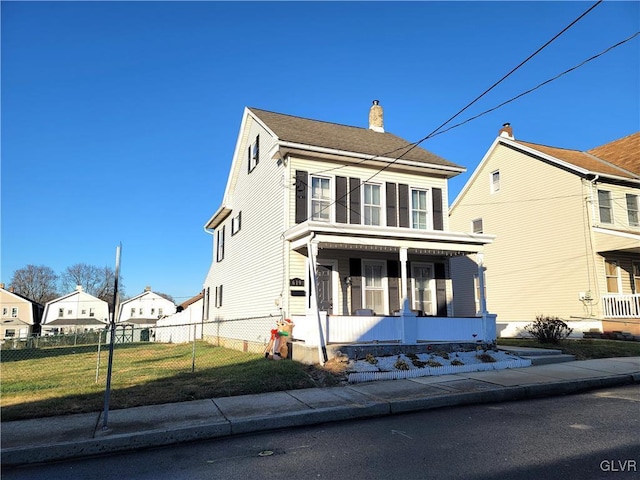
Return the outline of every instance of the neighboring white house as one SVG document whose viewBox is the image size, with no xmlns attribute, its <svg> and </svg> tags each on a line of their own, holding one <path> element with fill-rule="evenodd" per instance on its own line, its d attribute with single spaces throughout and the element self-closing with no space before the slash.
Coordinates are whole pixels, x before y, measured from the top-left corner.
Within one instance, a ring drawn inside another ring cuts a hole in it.
<svg viewBox="0 0 640 480">
<path fill-rule="evenodd" d="M 153 292 L 150 287 L 146 287 L 144 292 L 121 303 L 118 316 L 117 323 L 129 323 L 138 326 L 152 326 L 156 324 L 158 320 L 166 316 L 176 313 L 176 305 L 171 301 Z"/>
<path fill-rule="evenodd" d="M 31 300 L 26 297 L 15 292 L 13 288 L 5 289 L 5 284 L 0 283 L 0 304 L 2 312 L 0 330 L 0 340 L 5 339 L 15 339 L 26 338 L 32 334 L 34 330 L 39 329 L 44 307 L 40 304 Z"/>
<path fill-rule="evenodd" d="M 175 343 L 181 343 L 190 342 L 196 339 L 202 339 L 203 323 L 203 313 L 204 295 L 202 292 L 179 305 L 175 314 L 159 319 L 154 330 L 156 342 Z"/>
<path fill-rule="evenodd" d="M 626 331 L 640 336 L 640 133 L 633 134 L 587 151 L 582 151 L 536 144 L 515 139 L 508 124 L 494 141 L 450 208 L 450 223 L 453 229 L 467 229 L 496 235 L 495 241 L 486 247 L 484 257 L 487 263 L 486 282 L 488 308 L 498 315 L 498 328 L 503 337 L 524 334 L 523 328 L 539 315 L 557 316 L 568 322 L 578 335 L 593 328 L 608 331 Z M 459 258 L 454 261 L 454 274 L 467 275 L 477 267 L 472 259 Z M 456 310 L 462 313 L 468 303 L 477 293 L 473 290 L 459 290 L 455 299 Z"/>
<path fill-rule="evenodd" d="M 466 170 L 384 130 L 381 106 L 375 101 L 369 112 L 369 128 L 353 127 L 250 108 L 245 108 L 222 203 L 205 225 L 205 230 L 213 235 L 213 259 L 205 283 L 205 331 L 207 321 L 247 319 L 241 329 L 239 321 L 217 326 L 213 337 L 241 339 L 254 344 L 267 343 L 276 318 L 287 317 L 295 321 L 294 338 L 310 345 L 344 342 L 385 341 L 412 343 L 427 341 L 492 341 L 495 337 L 495 318 L 480 310 L 462 319 L 453 308 L 454 290 L 450 275 L 450 258 L 479 253 L 494 239 L 491 235 L 449 230 L 447 180 Z M 472 274 L 466 280 L 473 283 Z"/>
<path fill-rule="evenodd" d="M 109 319 L 109 308 L 108 303 L 83 291 L 82 286 L 77 286 L 75 291 L 51 301 L 45 305 L 41 328 L 42 334 L 50 334 L 80 332 L 84 332 L 103 329 L 107 326 Z"/>
</svg>

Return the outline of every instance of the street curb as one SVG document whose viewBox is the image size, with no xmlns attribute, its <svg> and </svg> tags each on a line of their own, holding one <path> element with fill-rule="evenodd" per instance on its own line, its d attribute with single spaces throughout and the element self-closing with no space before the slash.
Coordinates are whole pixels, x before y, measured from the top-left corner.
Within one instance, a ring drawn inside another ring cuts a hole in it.
<svg viewBox="0 0 640 480">
<path fill-rule="evenodd" d="M 345 420 L 369 418 L 433 409 L 478 404 L 492 403 L 573 394 L 591 390 L 640 383 L 640 373 L 629 374 L 559 382 L 490 389 L 424 398 L 390 401 L 373 401 L 365 406 L 330 407 L 289 413 L 277 416 L 267 416 L 236 420 L 226 420 L 196 426 L 118 435 L 76 442 L 68 442 L 42 446 L 8 448 L 1 451 L 1 466 L 8 467 L 64 460 L 83 457 L 117 453 L 131 450 L 157 447 L 266 431 L 314 425 Z"/>
</svg>

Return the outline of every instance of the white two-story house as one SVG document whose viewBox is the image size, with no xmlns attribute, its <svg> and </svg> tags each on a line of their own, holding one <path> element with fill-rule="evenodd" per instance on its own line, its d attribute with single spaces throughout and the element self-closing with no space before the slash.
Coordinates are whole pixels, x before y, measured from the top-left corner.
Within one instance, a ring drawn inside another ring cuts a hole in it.
<svg viewBox="0 0 640 480">
<path fill-rule="evenodd" d="M 77 286 L 76 291 L 50 301 L 45 306 L 41 329 L 41 334 L 56 334 L 93 331 L 104 329 L 109 321 L 109 308 L 108 303 L 83 291 L 82 286 Z"/>
<path fill-rule="evenodd" d="M 506 125 L 495 139 L 450 209 L 450 222 L 453 228 L 492 233 L 497 239 L 485 249 L 488 308 L 498 315 L 498 331 L 503 337 L 526 334 L 523 329 L 539 315 L 558 316 L 568 323 L 577 335 L 591 330 L 640 334 L 640 133 L 636 133 L 586 151 L 537 144 L 516 139 L 510 126 Z M 456 299 L 461 313 L 466 299 L 475 296 L 473 291 L 460 291 Z M 454 273 L 465 264 L 458 258 Z M 467 273 L 476 267 L 467 262 Z"/>
<path fill-rule="evenodd" d="M 150 287 L 145 287 L 144 292 L 129 299 L 120 304 L 116 325 L 121 327 L 127 325 L 131 327 L 131 335 L 124 334 L 118 336 L 133 341 L 149 341 L 155 339 L 153 329 L 159 320 L 176 312 L 176 305 L 171 301 L 152 291 Z M 126 328 L 121 330 L 126 333 Z"/>
<path fill-rule="evenodd" d="M 376 100 L 369 112 L 369 128 L 342 125 L 251 108 L 245 108 L 222 204 L 205 224 L 205 230 L 213 235 L 213 259 L 205 283 L 204 321 L 227 321 L 227 330 L 219 322 L 211 335 L 253 343 L 267 342 L 273 323 L 269 318 L 289 318 L 295 322 L 294 338 L 310 345 L 354 342 L 493 341 L 496 333 L 477 319 L 488 318 L 486 310 L 479 309 L 467 318 L 458 317 L 453 307 L 454 286 L 450 276 L 449 260 L 455 256 L 480 254 L 493 236 L 449 230 L 447 180 L 466 170 L 384 130 L 381 107 Z"/>
</svg>

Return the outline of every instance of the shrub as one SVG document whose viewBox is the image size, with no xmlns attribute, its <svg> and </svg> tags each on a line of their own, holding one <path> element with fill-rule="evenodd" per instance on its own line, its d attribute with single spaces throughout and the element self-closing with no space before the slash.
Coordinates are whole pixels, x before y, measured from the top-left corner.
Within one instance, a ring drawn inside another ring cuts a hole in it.
<svg viewBox="0 0 640 480">
<path fill-rule="evenodd" d="M 378 363 L 378 359 L 374 357 L 371 353 L 368 353 L 366 356 L 365 361 L 373 365 L 377 364 Z"/>
<path fill-rule="evenodd" d="M 487 353 L 483 353 L 481 354 L 477 354 L 476 357 L 484 363 L 491 363 L 496 362 L 496 359 L 494 357 Z"/>
<path fill-rule="evenodd" d="M 539 315 L 534 322 L 524 327 L 525 331 L 532 335 L 540 343 L 546 343 L 557 344 L 561 340 L 565 339 L 572 333 L 573 329 L 568 327 L 567 324 L 557 317 L 545 316 Z"/>
<path fill-rule="evenodd" d="M 394 363 L 394 367 L 399 370 L 409 370 L 410 367 L 409 366 L 405 360 L 404 360 L 399 356 L 398 355 L 396 362 Z"/>
</svg>

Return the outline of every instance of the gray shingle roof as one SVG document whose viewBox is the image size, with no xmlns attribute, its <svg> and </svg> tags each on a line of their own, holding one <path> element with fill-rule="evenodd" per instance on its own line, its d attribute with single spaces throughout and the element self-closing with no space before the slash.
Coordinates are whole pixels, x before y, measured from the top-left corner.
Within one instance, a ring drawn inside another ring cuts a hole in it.
<svg viewBox="0 0 640 480">
<path fill-rule="evenodd" d="M 389 132 L 381 133 L 368 129 L 315 120 L 253 108 L 248 109 L 256 116 L 283 141 L 356 153 L 366 156 L 377 156 L 391 158 L 397 158 L 401 156 L 403 160 L 408 160 L 464 170 L 464 168 L 446 160 L 418 146 L 412 149 L 413 144 Z"/>
</svg>

